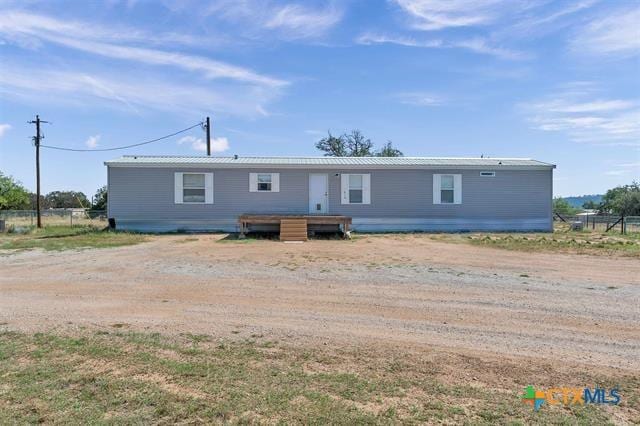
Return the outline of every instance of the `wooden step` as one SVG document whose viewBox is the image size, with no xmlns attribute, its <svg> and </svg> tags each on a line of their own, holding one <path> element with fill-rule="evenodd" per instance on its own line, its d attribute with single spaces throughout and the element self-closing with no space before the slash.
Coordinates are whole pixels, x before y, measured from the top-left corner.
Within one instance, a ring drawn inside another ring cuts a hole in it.
<svg viewBox="0 0 640 426">
<path fill-rule="evenodd" d="M 307 219 L 281 219 L 280 224 L 280 241 L 307 241 Z"/>
</svg>

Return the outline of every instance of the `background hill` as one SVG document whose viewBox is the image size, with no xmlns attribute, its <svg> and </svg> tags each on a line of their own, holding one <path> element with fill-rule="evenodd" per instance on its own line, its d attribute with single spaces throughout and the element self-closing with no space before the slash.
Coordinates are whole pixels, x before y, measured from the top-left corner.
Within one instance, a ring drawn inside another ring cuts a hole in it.
<svg viewBox="0 0 640 426">
<path fill-rule="evenodd" d="M 602 200 L 603 194 L 594 194 L 590 195 L 574 196 L 567 197 L 563 197 L 571 206 L 577 208 L 581 208 L 584 203 L 588 201 L 593 201 L 596 203 L 600 203 Z"/>
</svg>

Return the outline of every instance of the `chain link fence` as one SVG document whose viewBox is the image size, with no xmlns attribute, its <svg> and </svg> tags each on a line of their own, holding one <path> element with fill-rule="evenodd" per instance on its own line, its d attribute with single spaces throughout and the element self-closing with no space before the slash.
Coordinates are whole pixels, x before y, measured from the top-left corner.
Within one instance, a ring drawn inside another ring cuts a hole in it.
<svg viewBox="0 0 640 426">
<path fill-rule="evenodd" d="M 85 226 L 90 225 L 98 227 L 106 227 L 108 224 L 106 210 L 65 209 L 46 209 L 41 211 L 41 221 L 43 226 Z M 0 210 L 0 220 L 5 220 L 5 229 L 25 228 L 37 225 L 37 214 L 35 210 Z"/>
<path fill-rule="evenodd" d="M 580 215 L 570 216 L 555 214 L 554 217 L 555 224 L 563 223 L 570 224 L 573 222 L 582 222 L 584 230 L 590 230 L 600 232 L 636 233 L 640 232 L 640 216 L 626 216 L 624 217 L 612 215 Z"/>
</svg>

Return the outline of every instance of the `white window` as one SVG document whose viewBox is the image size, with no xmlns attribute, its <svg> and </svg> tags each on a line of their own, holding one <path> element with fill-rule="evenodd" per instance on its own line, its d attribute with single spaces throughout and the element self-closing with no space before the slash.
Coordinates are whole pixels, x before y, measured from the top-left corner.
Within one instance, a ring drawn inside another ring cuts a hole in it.
<svg viewBox="0 0 640 426">
<path fill-rule="evenodd" d="M 370 204 L 370 174 L 341 174 L 342 198 L 342 204 Z"/>
<path fill-rule="evenodd" d="M 440 200 L 442 204 L 450 204 L 454 203 L 454 175 L 441 175 L 440 195 Z"/>
<path fill-rule="evenodd" d="M 266 191 L 270 192 L 272 189 L 272 175 L 270 174 L 258 174 L 257 179 L 257 190 L 260 191 Z"/>
<path fill-rule="evenodd" d="M 433 204 L 462 204 L 462 175 L 458 174 L 433 174 Z"/>
<path fill-rule="evenodd" d="M 480 176 L 485 177 L 495 177 L 495 171 L 481 171 L 480 174 Z"/>
<path fill-rule="evenodd" d="M 363 182 L 362 175 L 352 174 L 349 177 L 349 203 L 354 204 L 361 204 L 363 201 L 363 188 L 362 184 Z"/>
<path fill-rule="evenodd" d="M 191 173 L 177 172 L 175 175 L 175 185 L 174 200 L 176 204 L 213 204 L 213 173 Z"/>
<path fill-rule="evenodd" d="M 204 174 L 200 173 L 197 174 L 193 173 L 183 173 L 183 203 L 205 203 L 205 178 Z"/>
<path fill-rule="evenodd" d="M 279 192 L 279 173 L 249 173 L 249 192 Z"/>
</svg>

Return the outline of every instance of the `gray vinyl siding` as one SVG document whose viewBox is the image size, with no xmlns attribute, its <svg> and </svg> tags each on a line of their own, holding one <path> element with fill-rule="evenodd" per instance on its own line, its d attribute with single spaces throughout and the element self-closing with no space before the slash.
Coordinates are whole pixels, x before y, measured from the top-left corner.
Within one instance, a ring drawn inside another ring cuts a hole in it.
<svg viewBox="0 0 640 426">
<path fill-rule="evenodd" d="M 551 225 L 552 169 L 508 170 L 496 170 L 496 177 L 482 177 L 479 170 L 394 169 L 352 170 L 319 170 L 263 168 L 258 169 L 240 168 L 236 169 L 145 167 L 108 167 L 109 202 L 108 206 L 109 216 L 115 218 L 117 222 L 178 224 L 202 221 L 210 223 L 204 228 L 215 229 L 229 229 L 243 213 L 275 213 L 308 214 L 308 177 L 310 173 L 327 173 L 329 182 L 329 214 L 340 214 L 354 217 L 354 224 L 391 223 L 395 218 L 400 223 L 412 223 L 415 229 L 469 230 L 482 228 L 481 223 L 491 223 L 490 229 L 549 230 Z M 214 172 L 214 204 L 174 204 L 174 172 Z M 369 173 L 371 177 L 371 205 L 341 205 L 340 173 Z M 462 174 L 462 205 L 433 205 L 433 174 Z M 249 176 L 251 172 L 280 173 L 280 193 L 249 192 Z M 398 227 L 379 225 L 377 230 L 403 229 Z M 427 223 L 440 223 L 439 227 L 429 227 Z"/>
</svg>

